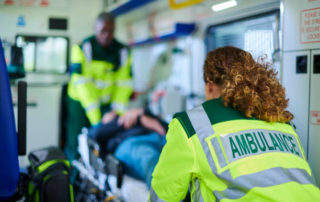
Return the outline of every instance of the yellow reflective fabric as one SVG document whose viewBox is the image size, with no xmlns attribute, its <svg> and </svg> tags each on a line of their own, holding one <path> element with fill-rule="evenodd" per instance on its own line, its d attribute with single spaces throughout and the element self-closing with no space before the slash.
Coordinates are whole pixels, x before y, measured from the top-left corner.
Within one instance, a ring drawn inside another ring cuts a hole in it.
<svg viewBox="0 0 320 202">
<path fill-rule="evenodd" d="M 125 107 L 128 104 L 129 100 L 130 97 L 133 91 L 132 87 L 126 87 L 120 86 L 116 86 L 115 91 L 116 91 L 112 101 L 117 105 L 120 105 Z M 119 110 L 120 109 L 116 110 L 119 111 Z"/>
<path fill-rule="evenodd" d="M 125 79 L 117 80 L 114 90 L 115 91 L 112 100 L 112 102 L 116 104 L 117 105 L 121 105 L 125 107 L 128 103 L 131 95 L 133 91 L 132 82 L 131 78 L 127 78 L 129 79 Z M 115 110 L 119 111 L 118 109 Z"/>
<path fill-rule="evenodd" d="M 68 88 L 68 95 L 73 99 L 80 101 L 81 104 L 85 110 L 88 118 L 91 124 L 96 124 L 100 121 L 101 117 L 99 98 L 99 93 L 97 90 L 96 86 L 95 86 L 90 78 L 75 73 L 71 75 L 70 85 Z M 90 114 L 87 113 L 90 112 Z"/>
<path fill-rule="evenodd" d="M 101 118 L 101 112 L 99 106 L 98 108 L 87 110 L 86 109 L 86 114 L 89 120 L 92 125 L 95 125 L 99 123 Z"/>
<path fill-rule="evenodd" d="M 204 202 L 202 201 L 206 202 L 209 201 L 207 202 L 215 201 L 216 199 L 213 193 L 211 192 L 213 191 L 209 191 L 210 189 L 206 184 L 206 180 L 203 180 L 203 179 L 199 182 L 200 184 L 200 189 L 201 193 L 200 191 L 201 196 L 200 200 L 194 201 L 192 202 Z"/>
<path fill-rule="evenodd" d="M 280 166 L 284 168 L 299 168 L 307 171 L 311 177 L 311 172 L 310 167 L 309 167 L 307 162 L 294 156 L 295 155 L 288 156 L 287 154 L 275 153 L 268 153 L 270 154 L 265 154 L 260 156 L 248 158 L 245 158 L 234 163 L 234 165 L 231 164 L 229 167 L 231 174 L 234 178 L 244 175 L 248 174 L 262 171 L 267 169 L 277 167 L 275 166 Z M 277 161 L 273 161 L 276 157 Z"/>
<path fill-rule="evenodd" d="M 100 90 L 100 100 L 101 104 L 109 104 L 111 101 L 111 95 L 112 95 L 115 88 L 114 85 L 110 85 L 110 86 L 104 88 Z"/>
<path fill-rule="evenodd" d="M 114 91 L 115 86 L 114 83 L 115 72 L 111 71 L 114 67 L 113 63 L 109 63 L 104 61 L 97 61 L 93 60 L 91 64 L 87 69 L 87 74 L 89 74 L 94 78 L 94 82 L 97 90 L 99 93 L 99 102 L 102 104 L 109 104 L 111 101 L 111 97 Z"/>
<path fill-rule="evenodd" d="M 192 140 L 196 161 L 198 163 L 197 168 L 198 175 L 200 176 L 200 182 L 205 179 L 212 179 L 210 180 L 206 180 L 206 183 L 208 187 L 207 193 L 209 189 L 212 194 L 212 190 L 208 188 L 210 187 L 214 187 L 219 190 L 223 190 L 227 188 L 227 185 L 216 176 L 212 171 L 209 164 L 205 153 L 199 139 L 197 135 L 195 135 L 190 138 Z M 214 198 L 213 193 L 210 199 Z"/>
<path fill-rule="evenodd" d="M 107 79 L 111 81 L 113 81 L 114 76 L 112 75 L 114 74 L 112 70 L 113 70 L 114 66 L 113 64 L 105 61 L 92 60 L 92 61 L 87 62 L 87 63 L 83 69 L 82 75 L 83 74 L 90 76 L 95 79 Z"/>
<path fill-rule="evenodd" d="M 191 201 L 214 201 L 218 200 L 225 201 L 320 201 L 320 191 L 316 186 L 312 184 L 310 167 L 306 161 L 299 139 L 297 142 L 297 151 L 302 152 L 300 156 L 293 153 L 275 151 L 255 154 L 227 162 L 221 167 L 219 160 L 229 157 L 219 136 L 224 136 L 228 137 L 229 134 L 250 130 L 261 129 L 272 131 L 280 131 L 285 134 L 290 134 L 299 138 L 290 125 L 278 123 L 272 124 L 257 120 L 237 120 L 218 123 L 212 126 L 214 133 L 206 138 L 202 143 L 197 133 L 189 138 L 178 119 L 173 119 L 169 126 L 169 130 L 167 134 L 167 142 L 161 153 L 159 161 L 154 170 L 152 182 L 152 189 L 156 194 L 156 196 L 165 201 L 178 201 L 183 199 L 190 184 L 192 184 L 191 193 Z M 218 149 L 216 148 L 207 149 L 203 147 L 212 144 L 213 137 L 219 139 L 218 143 L 223 151 L 214 152 Z M 260 182 L 265 176 L 268 180 Z M 212 165 L 209 163 L 208 158 L 211 158 Z M 257 176 L 260 180 L 255 182 Z M 240 187 L 244 184 L 243 191 Z M 197 189 L 195 181 L 199 185 Z M 220 155 L 219 159 L 216 155 Z M 289 174 L 285 174 L 288 170 Z M 284 172 L 283 176 L 280 174 Z"/>
<path fill-rule="evenodd" d="M 131 95 L 133 91 L 132 81 L 130 73 L 131 70 L 132 58 L 130 50 L 126 61 L 124 65 L 116 72 L 115 79 L 116 86 L 114 90 L 114 94 L 112 100 L 112 102 L 116 105 L 113 105 L 117 108 L 115 109 L 118 114 L 122 114 L 124 112 L 125 108 L 129 101 Z"/>
<path fill-rule="evenodd" d="M 75 63 L 82 64 L 85 62 L 85 56 L 79 45 L 75 45 L 72 47 L 71 56 L 71 63 Z"/>
<path fill-rule="evenodd" d="M 81 74 L 72 73 L 68 88 L 68 95 L 73 99 L 79 101 L 85 110 L 88 118 L 91 124 L 99 123 L 101 116 L 100 108 L 97 106 L 111 104 L 111 101 L 114 106 L 117 106 L 115 110 L 120 114 L 124 112 L 125 107 L 128 103 L 130 96 L 132 93 L 133 89 L 132 89 L 130 72 L 131 70 L 131 54 L 129 51 L 128 57 L 125 58 L 123 66 L 116 71 L 114 71 L 115 66 L 110 62 L 86 59 L 85 55 L 81 48 L 77 45 L 72 47 L 71 62 L 81 64 Z"/>
<path fill-rule="evenodd" d="M 295 155 L 289 155 L 285 153 L 273 152 L 275 153 L 271 153 L 261 154 L 257 156 L 248 158 L 244 158 L 236 161 L 220 169 L 220 165 L 217 165 L 218 169 L 218 174 L 226 170 L 230 170 L 232 176 L 235 178 L 239 176 L 259 172 L 273 167 L 280 166 L 286 168 L 300 168 L 306 170 L 311 176 L 311 170 L 308 164 L 305 159 L 304 152 L 303 154 L 304 160 L 299 157 Z M 299 140 L 298 136 L 291 126 L 287 124 L 276 123 L 272 123 L 272 124 L 257 120 L 249 120 L 251 121 L 243 120 L 234 120 L 236 121 L 231 121 L 219 123 L 213 126 L 215 132 L 215 136 L 219 136 L 221 134 L 226 134 L 253 129 L 259 128 L 260 129 L 272 130 L 276 129 L 284 133 L 288 133 L 292 134 Z M 300 149 L 303 153 L 303 149 L 299 141 L 298 145 Z M 212 158 L 216 159 L 216 155 L 212 155 Z M 280 159 L 274 162 L 274 158 Z M 280 158 L 278 157 L 283 156 Z M 217 160 L 214 161 L 217 162 Z"/>
<path fill-rule="evenodd" d="M 112 94 L 114 87 L 114 71 L 113 73 L 114 64 L 103 61 L 98 61 L 94 60 L 90 61 L 86 61 L 84 53 L 78 45 L 74 45 L 72 49 L 72 56 L 71 58 L 73 63 L 81 63 L 82 74 L 72 73 L 68 88 L 68 95 L 73 99 L 79 101 L 85 110 L 88 118 L 91 124 L 95 125 L 99 122 L 101 118 L 100 105 L 110 103 L 110 98 Z"/>
<path fill-rule="evenodd" d="M 117 78 L 118 80 L 131 78 L 130 74 L 132 62 L 132 56 L 130 51 L 127 58 L 127 59 L 124 65 L 120 67 L 117 73 Z"/>
<path fill-rule="evenodd" d="M 167 142 L 164 147 L 161 153 L 159 161 L 155 168 L 153 173 L 152 184 L 151 186 L 156 193 L 158 197 L 165 201 L 179 201 L 185 198 L 188 190 L 189 183 L 193 174 L 196 169 L 194 161 L 194 149 L 190 143 L 191 139 L 188 139 L 182 127 L 177 119 L 174 119 L 169 126 L 169 130 L 166 137 Z"/>
<path fill-rule="evenodd" d="M 75 81 L 77 80 L 77 76 L 74 76 L 72 75 L 68 84 L 68 86 L 67 93 L 69 97 L 75 100 L 79 100 L 78 95 L 76 89 L 74 85 L 75 85 Z"/>
<path fill-rule="evenodd" d="M 221 202 L 246 202 L 251 201 L 268 202 L 272 201 L 287 202 L 320 201 L 319 189 L 316 186 L 308 184 L 306 185 L 302 185 L 295 182 L 290 182 L 288 183 L 287 183 L 270 187 L 262 188 L 264 187 L 254 188 L 251 190 L 243 197 L 239 199 L 235 200 L 225 199 L 221 200 Z M 257 200 L 257 196 L 262 196 L 264 197 L 259 197 Z"/>
</svg>

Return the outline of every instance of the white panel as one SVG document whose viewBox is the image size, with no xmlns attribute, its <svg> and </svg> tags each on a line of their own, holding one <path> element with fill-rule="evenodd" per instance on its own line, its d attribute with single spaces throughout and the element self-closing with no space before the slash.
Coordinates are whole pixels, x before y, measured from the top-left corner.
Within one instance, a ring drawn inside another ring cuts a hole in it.
<svg viewBox="0 0 320 202">
<path fill-rule="evenodd" d="M 130 41 L 134 41 L 135 42 L 145 40 L 152 37 L 152 36 L 149 29 L 148 23 L 148 19 L 141 19 L 143 20 L 133 22 L 132 24 L 129 32 L 132 32 L 127 34 L 131 34 L 131 38 L 129 38 Z"/>
<path fill-rule="evenodd" d="M 309 80 L 310 70 L 309 65 L 310 51 L 299 51 L 297 52 L 289 52 L 283 54 L 283 84 L 286 89 L 286 95 L 289 99 L 289 110 L 295 117 L 293 121 L 296 126 L 298 135 L 299 135 L 302 145 L 305 151 L 307 151 L 308 135 L 308 125 L 309 125 L 308 121 L 309 113 L 308 115 L 309 107 Z M 307 73 L 302 73 L 296 74 L 296 56 L 302 56 L 307 55 L 308 68 Z"/>
<path fill-rule="evenodd" d="M 168 81 L 168 85 L 178 88 L 183 91 L 184 94 L 190 94 L 191 92 L 191 57 L 190 53 L 191 43 L 191 38 L 189 37 L 185 37 L 177 39 L 175 47 L 181 51 L 171 53 L 173 62 L 172 67 L 172 72 Z"/>
<path fill-rule="evenodd" d="M 27 155 L 19 158 L 19 163 L 21 167 L 29 165 L 27 157 L 30 151 L 37 149 L 43 148 L 49 146 L 58 146 L 59 136 L 59 113 L 60 107 L 61 89 L 61 85 L 51 85 L 49 86 L 44 86 L 40 87 L 32 86 L 27 88 L 27 148 Z M 13 93 L 16 93 L 15 89 L 13 89 Z M 16 106 L 15 108 L 15 114 L 16 112 Z"/>
<path fill-rule="evenodd" d="M 198 38 L 192 38 L 191 50 L 191 54 L 192 58 L 191 57 L 192 64 L 191 71 L 191 83 L 192 83 L 191 87 L 191 91 L 199 95 L 204 95 L 204 88 L 203 71 L 203 67 L 206 56 L 205 49 L 205 45 L 203 41 Z"/>
<path fill-rule="evenodd" d="M 320 50 L 315 50 L 311 52 L 312 57 L 311 58 L 311 75 L 310 108 L 310 120 L 309 141 L 308 160 L 316 178 L 316 180 L 319 187 L 320 184 L 320 149 L 319 145 L 320 141 L 320 88 L 319 90 L 320 82 L 320 73 L 313 73 L 313 63 L 314 55 L 320 55 Z"/>
<path fill-rule="evenodd" d="M 99 12 L 102 11 L 102 1 L 74 0 L 48 1 L 51 3 L 48 7 L 30 6 L 8 6 L 0 5 L 0 33 L 1 39 L 4 39 L 10 42 L 14 42 L 16 34 L 41 35 L 59 35 L 70 36 L 70 44 L 78 43 L 85 37 L 94 33 L 94 25 L 95 19 Z M 68 20 L 68 30 L 64 31 L 56 30 L 48 30 L 48 17 L 67 18 Z M 25 25 L 23 26 L 17 25 L 20 18 L 24 19 Z M 31 3 L 35 1 L 27 1 Z M 20 1 L 13 1 L 17 3 Z"/>
<path fill-rule="evenodd" d="M 171 51 L 172 49 L 171 45 L 167 43 L 159 43 L 152 46 L 148 45 L 149 46 L 138 46 L 133 48 L 133 70 L 134 90 L 141 92 L 145 92 L 149 90 L 155 86 L 155 84 L 162 80 L 166 80 L 170 74 L 172 67 Z"/>
<path fill-rule="evenodd" d="M 284 50 L 292 50 L 309 49 L 318 48 L 320 45 L 320 25 L 319 21 L 320 17 L 320 1 L 302 0 L 283 0 L 284 6 L 283 31 L 284 37 L 283 36 L 284 44 Z"/>
</svg>

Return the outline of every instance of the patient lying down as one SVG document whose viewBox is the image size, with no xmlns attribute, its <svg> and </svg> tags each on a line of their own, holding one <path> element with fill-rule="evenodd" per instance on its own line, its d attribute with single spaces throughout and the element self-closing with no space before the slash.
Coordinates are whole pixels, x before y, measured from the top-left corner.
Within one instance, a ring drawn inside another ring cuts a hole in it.
<svg viewBox="0 0 320 202">
<path fill-rule="evenodd" d="M 102 157 L 107 154 L 111 153 L 123 163 L 126 174 L 136 178 L 142 180 L 150 187 L 153 170 L 158 161 L 162 149 L 165 143 L 165 135 L 168 128 L 168 124 L 159 118 L 155 116 L 147 109 L 140 108 L 136 108 L 127 111 L 123 116 L 117 116 L 114 112 L 110 112 L 104 115 L 101 122 L 98 126 L 91 128 L 88 135 L 99 143 Z"/>
</svg>

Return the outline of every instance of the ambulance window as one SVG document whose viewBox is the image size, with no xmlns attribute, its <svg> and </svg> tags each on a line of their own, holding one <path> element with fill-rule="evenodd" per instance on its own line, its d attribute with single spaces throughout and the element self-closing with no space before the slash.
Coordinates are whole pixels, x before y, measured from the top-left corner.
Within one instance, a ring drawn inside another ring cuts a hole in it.
<svg viewBox="0 0 320 202">
<path fill-rule="evenodd" d="M 279 27 L 279 11 L 274 11 L 274 12 L 242 19 L 217 25 L 210 26 L 207 30 L 206 41 L 207 39 L 207 51 L 209 51 L 219 47 L 230 45 L 243 49 L 250 52 L 255 58 L 262 56 L 267 55 L 269 60 L 274 60 L 275 55 L 279 49 L 278 33 Z"/>
<path fill-rule="evenodd" d="M 58 73 L 64 73 L 67 71 L 68 61 L 68 51 L 69 41 L 67 37 L 57 36 L 35 36 L 17 35 L 16 39 L 16 43 L 18 47 L 23 47 L 23 58 L 25 71 L 30 72 Z"/>
</svg>

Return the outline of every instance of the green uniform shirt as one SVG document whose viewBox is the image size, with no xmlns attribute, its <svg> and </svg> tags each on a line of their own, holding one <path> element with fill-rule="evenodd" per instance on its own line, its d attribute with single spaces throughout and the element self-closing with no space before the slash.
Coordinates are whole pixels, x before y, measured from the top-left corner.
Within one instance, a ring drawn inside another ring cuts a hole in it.
<svg viewBox="0 0 320 202">
<path fill-rule="evenodd" d="M 83 43 L 79 46 L 75 45 L 72 50 L 71 59 L 72 64 L 71 69 L 71 77 L 68 88 L 68 93 L 69 97 L 81 103 L 91 124 L 97 124 L 100 120 L 103 113 L 101 106 L 108 107 L 111 103 L 114 110 L 119 113 L 124 112 L 131 94 L 133 90 L 131 80 L 131 53 L 129 49 L 114 39 L 108 46 L 107 48 L 102 47 L 97 41 L 95 36 L 91 36 L 83 41 Z"/>
<path fill-rule="evenodd" d="M 192 201 L 313 201 L 320 201 L 320 190 L 314 185 L 313 177 L 297 135 L 289 124 L 275 123 L 269 123 L 259 120 L 246 118 L 238 111 L 230 107 L 224 107 L 220 98 L 204 102 L 201 106 L 189 111 L 176 114 L 170 124 L 167 136 L 167 142 L 161 153 L 159 161 L 154 171 L 150 196 L 150 201 L 179 201 L 184 199 L 189 187 Z"/>
<path fill-rule="evenodd" d="M 109 44 L 107 48 L 103 48 L 98 42 L 95 36 L 93 34 L 93 36 L 86 38 L 81 45 L 82 50 L 85 50 L 84 45 L 88 42 L 91 44 L 92 52 L 91 54 L 92 60 L 105 61 L 114 64 L 114 66 L 113 71 L 117 71 L 120 65 L 120 59 L 121 61 L 120 54 L 120 50 L 125 47 L 124 45 L 119 42 L 115 39 Z"/>
</svg>

